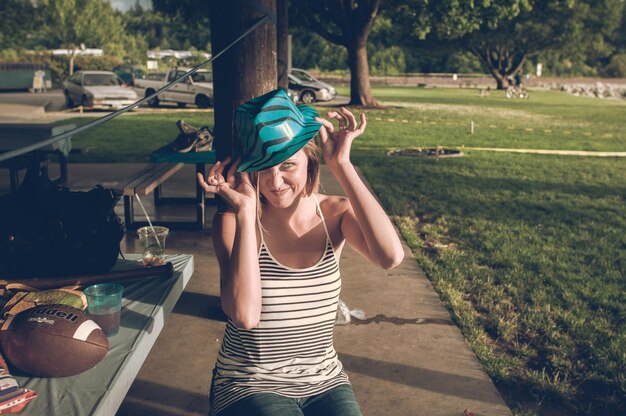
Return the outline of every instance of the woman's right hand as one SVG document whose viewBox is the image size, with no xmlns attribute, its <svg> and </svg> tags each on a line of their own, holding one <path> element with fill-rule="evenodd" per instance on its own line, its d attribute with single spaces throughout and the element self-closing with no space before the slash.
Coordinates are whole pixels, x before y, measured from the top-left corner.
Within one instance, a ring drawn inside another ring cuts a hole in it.
<svg viewBox="0 0 626 416">
<path fill-rule="evenodd" d="M 207 174 L 206 179 L 199 173 L 197 174 L 198 182 L 205 192 L 210 192 L 215 193 L 223 197 L 236 213 L 247 211 L 255 215 L 256 205 L 256 192 L 251 183 L 248 172 L 236 172 L 240 162 L 240 158 L 230 165 L 231 158 L 227 157 L 224 161 L 218 161 L 212 166 Z M 228 168 L 226 176 L 224 176 L 224 170 Z"/>
</svg>

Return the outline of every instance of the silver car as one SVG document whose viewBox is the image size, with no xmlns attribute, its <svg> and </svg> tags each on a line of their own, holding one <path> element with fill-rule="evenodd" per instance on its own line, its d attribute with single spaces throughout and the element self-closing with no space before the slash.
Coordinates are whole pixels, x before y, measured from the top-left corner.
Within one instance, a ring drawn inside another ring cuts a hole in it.
<svg viewBox="0 0 626 416">
<path fill-rule="evenodd" d="M 293 67 L 289 75 L 289 89 L 296 91 L 299 95 L 301 101 L 306 104 L 310 104 L 317 101 L 331 101 L 336 95 L 336 91 L 334 87 L 324 82 L 320 81 L 304 70 Z"/>
<path fill-rule="evenodd" d="M 69 108 L 81 105 L 86 108 L 103 109 L 118 109 L 131 104 L 139 99 L 136 92 L 125 84 L 115 73 L 107 71 L 78 71 L 64 82 L 64 91 L 67 107 Z"/>
</svg>

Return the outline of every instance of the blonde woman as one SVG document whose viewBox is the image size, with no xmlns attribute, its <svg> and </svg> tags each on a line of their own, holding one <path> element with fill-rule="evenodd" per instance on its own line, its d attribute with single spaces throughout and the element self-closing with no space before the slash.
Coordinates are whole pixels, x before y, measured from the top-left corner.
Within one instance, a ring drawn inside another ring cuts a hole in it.
<svg viewBox="0 0 626 416">
<path fill-rule="evenodd" d="M 339 123 L 338 130 L 329 120 L 318 117 L 311 107 L 295 106 L 284 91 L 276 90 L 243 104 L 236 112 L 236 125 L 241 144 L 241 157 L 233 162 L 229 159 L 216 163 L 204 179 L 200 174 L 197 179 L 205 191 L 217 193 L 227 201 L 231 209 L 217 214 L 214 220 L 213 238 L 220 269 L 222 307 L 228 318 L 224 339 L 214 371 L 211 393 L 212 414 L 223 416 L 236 415 L 328 415 L 357 416 L 361 413 L 348 379 L 333 347 L 332 337 L 341 285 L 339 260 L 346 241 L 366 259 L 385 269 L 396 267 L 403 260 L 403 250 L 395 229 L 382 208 L 360 179 L 350 160 L 350 150 L 353 140 L 365 132 L 367 118 L 361 113 L 359 122 L 346 108 L 326 115 Z M 313 138 L 319 134 L 322 154 L 327 165 L 344 190 L 346 197 L 318 194 L 320 152 Z"/>
</svg>

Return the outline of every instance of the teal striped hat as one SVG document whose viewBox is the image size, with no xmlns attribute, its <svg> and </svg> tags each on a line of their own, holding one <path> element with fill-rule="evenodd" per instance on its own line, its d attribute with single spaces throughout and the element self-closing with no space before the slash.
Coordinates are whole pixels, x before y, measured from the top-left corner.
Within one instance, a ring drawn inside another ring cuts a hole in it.
<svg viewBox="0 0 626 416">
<path fill-rule="evenodd" d="M 314 120 L 318 115 L 317 111 L 310 107 L 302 105 L 296 106 L 284 90 L 278 89 L 246 102 L 238 107 L 235 114 L 235 124 L 241 144 L 240 152 L 242 157 L 238 172 L 253 172 L 263 170 L 282 163 L 304 147 L 308 141 L 316 135 L 321 127 L 321 123 Z"/>
</svg>

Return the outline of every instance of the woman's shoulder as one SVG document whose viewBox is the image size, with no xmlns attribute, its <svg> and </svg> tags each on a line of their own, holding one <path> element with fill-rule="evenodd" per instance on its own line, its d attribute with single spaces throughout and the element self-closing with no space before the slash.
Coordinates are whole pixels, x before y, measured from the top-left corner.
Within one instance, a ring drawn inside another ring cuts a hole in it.
<svg viewBox="0 0 626 416">
<path fill-rule="evenodd" d="M 334 195 L 326 195 L 316 194 L 328 231 L 336 251 L 337 249 L 340 254 L 344 239 L 343 233 L 341 228 L 345 214 L 350 210 L 350 202 L 346 197 Z"/>
<path fill-rule="evenodd" d="M 333 195 L 316 194 L 319 201 L 321 209 L 325 216 L 333 215 L 343 215 L 350 207 L 349 199 L 343 196 Z"/>
</svg>

